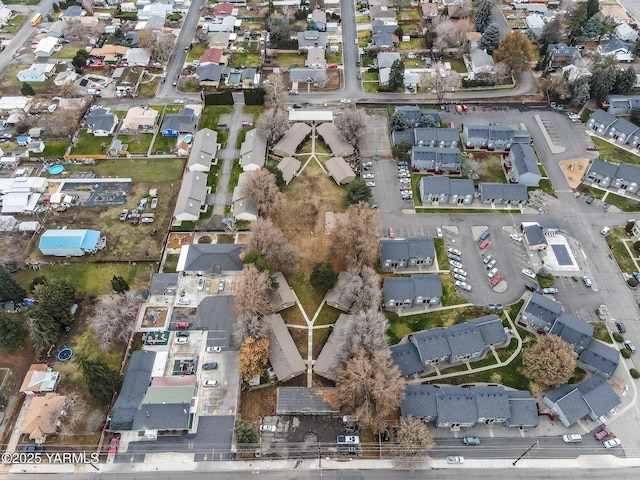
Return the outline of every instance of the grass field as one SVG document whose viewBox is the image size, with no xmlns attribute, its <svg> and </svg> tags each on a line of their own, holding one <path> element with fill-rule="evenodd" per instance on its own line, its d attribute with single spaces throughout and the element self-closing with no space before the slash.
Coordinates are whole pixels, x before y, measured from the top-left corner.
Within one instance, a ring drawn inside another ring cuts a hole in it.
<svg viewBox="0 0 640 480">
<path fill-rule="evenodd" d="M 2 28 L 2 33 L 5 34 L 14 33 L 19 30 L 26 19 L 26 15 L 15 15 L 7 25 Z"/>
<path fill-rule="evenodd" d="M 35 158 L 60 158 L 64 156 L 69 145 L 69 141 L 45 141 L 45 150 L 40 153 L 30 152 L 28 157 Z"/>
<path fill-rule="evenodd" d="M 72 59 L 76 54 L 79 49 L 77 45 L 65 45 L 59 50 L 54 52 L 50 57 L 56 59 Z"/>
<path fill-rule="evenodd" d="M 228 188 L 228 193 L 233 193 L 233 191 L 238 184 L 238 180 L 240 175 L 243 171 L 242 167 L 238 159 L 234 160 Z"/>
<path fill-rule="evenodd" d="M 176 146 L 177 138 L 175 137 L 164 136 L 160 134 L 158 134 L 153 145 L 151 152 L 153 154 L 167 154 L 171 152 L 174 148 Z"/>
<path fill-rule="evenodd" d="M 626 212 L 640 212 L 640 202 L 636 201 L 611 193 L 609 193 L 606 198 L 606 202 L 617 207 Z"/>
<path fill-rule="evenodd" d="M 98 160 L 96 164 L 89 167 L 81 165 L 66 165 L 65 168 L 71 171 L 84 171 L 91 170 L 99 177 L 116 177 L 131 178 L 135 182 L 172 182 L 181 180 L 185 161 L 184 159 L 126 159 L 116 159 Z"/>
<path fill-rule="evenodd" d="M 230 57 L 229 63 L 228 61 L 229 66 L 238 67 L 252 67 L 257 68 L 260 64 L 260 56 L 258 53 L 248 52 L 233 52 L 227 55 Z"/>
<path fill-rule="evenodd" d="M 144 154 L 146 155 L 153 139 L 153 134 L 140 134 L 135 136 L 123 135 L 118 135 L 118 140 L 122 141 L 123 144 L 129 144 L 128 150 L 130 154 Z"/>
<path fill-rule="evenodd" d="M 290 68 L 292 64 L 296 64 L 300 67 L 304 67 L 305 63 L 306 57 L 302 55 L 293 53 L 281 53 L 274 59 L 272 59 L 272 63 L 276 64 L 282 68 Z"/>
<path fill-rule="evenodd" d="M 71 149 L 71 154 L 76 155 L 95 155 L 106 154 L 113 139 L 111 136 L 105 137 L 96 137 L 91 133 L 86 132 L 88 131 L 83 131 L 78 135 L 78 139 L 75 147 Z"/>
<path fill-rule="evenodd" d="M 599 156 L 602 160 L 618 164 L 621 163 L 628 163 L 636 166 L 640 166 L 640 157 L 628 151 L 599 138 L 594 136 L 590 137 L 599 150 Z"/>
<path fill-rule="evenodd" d="M 628 238 L 628 237 L 623 227 L 613 227 L 609 234 L 605 239 L 605 240 L 617 262 L 620 269 L 624 272 L 633 272 L 637 270 L 624 244 L 623 239 Z"/>
<path fill-rule="evenodd" d="M 314 323 L 314 325 L 333 325 L 336 321 L 342 312 L 341 311 L 330 306 L 325 304 L 323 306 Z"/>
<path fill-rule="evenodd" d="M 145 75 L 146 78 L 139 85 L 137 93 L 137 97 L 142 98 L 153 98 L 155 95 L 157 90 L 160 83 L 160 77 L 156 76 L 149 77 L 148 75 Z"/>
</svg>

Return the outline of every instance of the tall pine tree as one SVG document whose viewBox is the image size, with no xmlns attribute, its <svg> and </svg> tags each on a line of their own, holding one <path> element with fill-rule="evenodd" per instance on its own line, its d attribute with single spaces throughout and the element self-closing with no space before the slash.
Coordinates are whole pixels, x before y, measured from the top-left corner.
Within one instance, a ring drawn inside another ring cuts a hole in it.
<svg viewBox="0 0 640 480">
<path fill-rule="evenodd" d="M 0 267 L 0 301 L 19 301 L 23 299 L 26 294 L 24 289 L 14 280 L 9 272 L 4 268 Z"/>
</svg>

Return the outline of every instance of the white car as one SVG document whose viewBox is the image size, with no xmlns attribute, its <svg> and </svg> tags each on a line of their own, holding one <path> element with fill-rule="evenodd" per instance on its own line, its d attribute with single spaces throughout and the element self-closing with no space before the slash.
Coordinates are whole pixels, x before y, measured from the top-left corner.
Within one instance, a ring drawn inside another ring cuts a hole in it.
<svg viewBox="0 0 640 480">
<path fill-rule="evenodd" d="M 400 178 L 399 182 L 402 184 L 407 184 L 411 183 L 411 179 L 409 178 Z"/>
<path fill-rule="evenodd" d="M 510 238 L 518 242 L 522 242 L 523 239 L 522 236 L 519 235 L 515 233 L 511 233 L 513 234 L 510 234 Z"/>
<path fill-rule="evenodd" d="M 222 352 L 222 347 L 218 346 L 210 346 L 206 348 L 206 352 L 209 353 L 218 353 Z"/>
<path fill-rule="evenodd" d="M 362 175 L 363 180 L 364 179 L 373 179 L 375 178 L 374 174 L 370 173 L 366 173 Z"/>
<path fill-rule="evenodd" d="M 458 268 L 462 268 L 462 264 L 460 262 L 453 260 L 449 259 L 449 262 L 452 267 Z"/>
<path fill-rule="evenodd" d="M 465 282 L 459 281 L 455 281 L 454 283 L 456 287 L 460 288 L 468 292 L 470 292 L 472 288 L 471 285 L 470 285 Z"/>
<path fill-rule="evenodd" d="M 498 269 L 496 268 L 492 268 L 487 274 L 488 278 L 491 279 L 497 275 L 498 271 Z"/>
<path fill-rule="evenodd" d="M 446 457 L 446 462 L 450 464 L 460 464 L 464 463 L 464 457 L 460 456 L 450 456 Z"/>
<path fill-rule="evenodd" d="M 463 276 L 459 274 L 454 273 L 453 276 L 454 279 L 458 281 L 465 282 L 466 282 L 466 276 Z"/>
<path fill-rule="evenodd" d="M 366 186 L 371 187 L 375 187 L 376 185 L 375 181 L 367 181 L 366 184 Z"/>
<path fill-rule="evenodd" d="M 466 277 L 467 276 L 467 272 L 464 270 L 460 268 L 453 268 L 453 272 L 455 273 Z"/>
<path fill-rule="evenodd" d="M 616 437 L 612 438 L 612 439 L 602 442 L 603 446 L 608 449 L 611 448 L 618 446 L 621 446 L 621 441 Z"/>
<path fill-rule="evenodd" d="M 535 279 L 536 277 L 536 275 L 532 270 L 528 269 L 522 269 L 522 274 L 530 278 Z"/>
<path fill-rule="evenodd" d="M 486 268 L 489 270 L 490 270 L 495 267 L 496 263 L 497 265 L 497 261 L 496 259 L 492 259 L 486 264 Z"/>
<path fill-rule="evenodd" d="M 268 432 L 272 433 L 276 432 L 276 426 L 274 425 L 261 425 L 260 427 L 260 431 L 263 432 Z"/>
<path fill-rule="evenodd" d="M 190 303 L 190 299 L 187 297 L 181 297 L 183 296 L 179 297 L 177 303 L 181 305 L 189 305 Z"/>
<path fill-rule="evenodd" d="M 558 289 L 553 287 L 548 287 L 550 288 L 544 288 L 543 291 L 544 294 L 556 294 L 558 293 Z"/>
<path fill-rule="evenodd" d="M 459 256 L 461 255 L 461 251 L 452 247 L 450 247 L 446 250 L 450 253 L 452 253 Z"/>
<path fill-rule="evenodd" d="M 188 344 L 189 342 L 189 337 L 177 337 L 174 342 L 177 344 Z"/>
<path fill-rule="evenodd" d="M 219 386 L 219 384 L 217 380 L 208 380 L 203 383 L 204 387 L 215 387 Z"/>
<path fill-rule="evenodd" d="M 582 442 L 582 436 L 579 434 L 564 434 L 562 438 L 565 443 L 578 443 Z"/>
<path fill-rule="evenodd" d="M 442 238 L 443 236 L 443 232 L 441 227 L 436 227 L 436 234 L 438 238 Z"/>
</svg>

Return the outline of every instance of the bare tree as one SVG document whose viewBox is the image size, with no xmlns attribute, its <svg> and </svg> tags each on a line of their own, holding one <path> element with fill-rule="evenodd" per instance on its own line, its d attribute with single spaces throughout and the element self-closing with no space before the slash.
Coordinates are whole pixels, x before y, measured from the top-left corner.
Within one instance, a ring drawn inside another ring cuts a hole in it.
<svg viewBox="0 0 640 480">
<path fill-rule="evenodd" d="M 236 344 L 240 345 L 248 338 L 262 338 L 268 333 L 268 325 L 265 324 L 263 315 L 253 315 L 249 313 L 243 313 L 236 316 L 236 326 L 234 334 Z"/>
<path fill-rule="evenodd" d="M 351 269 L 345 272 L 341 277 L 336 288 L 341 290 L 352 306 L 351 310 L 355 312 L 371 309 L 375 309 L 380 306 L 382 299 L 382 293 L 380 285 L 380 278 L 372 267 L 364 265 L 363 266 Z"/>
<path fill-rule="evenodd" d="M 100 297 L 97 305 L 92 316 L 88 319 L 88 323 L 95 333 L 99 346 L 104 350 L 108 350 L 117 343 L 127 343 L 134 328 L 138 310 L 141 303 L 141 299 L 134 292 L 130 290 L 120 294 L 111 294 Z"/>
<path fill-rule="evenodd" d="M 381 431 L 385 423 L 400 406 L 401 402 L 404 397 L 405 381 L 401 375 L 398 366 L 391 361 L 389 349 L 377 350 L 373 355 L 369 355 L 363 348 L 357 348 L 346 365 L 337 382 L 337 399 L 343 409 L 358 416 L 364 427 L 376 431 Z"/>
<path fill-rule="evenodd" d="M 366 118 L 364 112 L 352 105 L 351 107 L 344 109 L 342 115 L 337 117 L 335 121 L 336 127 L 348 142 L 353 145 L 357 146 L 359 139 L 363 133 L 366 125 Z"/>
<path fill-rule="evenodd" d="M 338 353 L 338 360 L 337 364 L 344 366 L 349 356 L 349 352 L 353 352 L 356 348 L 363 348 L 370 356 L 386 346 L 385 334 L 388 323 L 385 315 L 375 308 L 360 311 L 351 317 L 344 334 L 341 339 L 341 343 L 340 347 L 336 349 Z"/>
<path fill-rule="evenodd" d="M 285 197 L 280 191 L 276 183 L 275 176 L 266 169 L 259 169 L 259 170 L 248 172 L 245 174 L 241 189 L 243 195 L 251 200 L 257 208 L 260 215 L 264 215 L 268 216 L 277 212 L 285 205 Z"/>
<path fill-rule="evenodd" d="M 286 112 L 287 88 L 283 76 L 277 72 L 268 77 L 267 81 L 264 83 L 265 95 L 265 103 L 267 107 Z"/>
<path fill-rule="evenodd" d="M 430 88 L 435 91 L 439 102 L 441 102 L 446 94 L 454 91 L 461 84 L 460 75 L 454 71 L 449 72 L 443 77 L 438 70 L 425 79 Z"/>
<path fill-rule="evenodd" d="M 426 454 L 434 445 L 433 439 L 425 422 L 421 419 L 411 416 L 401 417 L 398 429 L 398 444 L 397 451 L 400 456 L 407 457 L 413 457 Z"/>
<path fill-rule="evenodd" d="M 175 35 L 171 33 L 153 29 L 144 29 L 139 31 L 138 36 L 138 44 L 140 48 L 145 48 L 149 53 L 152 60 L 158 60 L 162 62 L 166 62 L 172 54 L 176 39 Z"/>
<path fill-rule="evenodd" d="M 244 266 L 243 271 L 235 277 L 234 284 L 234 307 L 237 315 L 243 315 L 256 316 L 262 318 L 273 313 L 272 306 L 270 300 L 271 280 L 268 272 L 260 272 L 252 263 Z"/>
<path fill-rule="evenodd" d="M 550 334 L 543 336 L 539 336 L 535 344 L 523 350 L 523 364 L 528 377 L 544 389 L 551 389 L 565 383 L 573 376 L 577 361 L 576 356 L 571 345 L 557 335 Z"/>
<path fill-rule="evenodd" d="M 258 130 L 263 133 L 269 144 L 273 144 L 281 138 L 286 133 L 289 128 L 288 111 L 274 107 L 272 107 L 265 110 L 258 119 L 257 124 Z"/>
<path fill-rule="evenodd" d="M 77 434 L 80 427 L 85 423 L 85 419 L 87 412 L 87 406 L 83 398 L 76 392 L 71 392 L 66 395 L 64 403 L 63 410 L 66 414 L 60 417 L 60 428 L 59 435 L 63 437 L 68 437 Z M 55 424 L 58 420 L 58 418 L 52 418 L 52 424 Z"/>
<path fill-rule="evenodd" d="M 473 180 L 477 180 L 483 174 L 486 169 L 487 165 L 485 161 L 470 154 L 463 163 L 462 169 L 462 173 L 468 178 Z"/>
<path fill-rule="evenodd" d="M 435 28 L 435 30 L 437 37 L 435 43 L 436 48 L 444 49 L 449 48 L 459 49 L 460 55 L 465 52 L 469 45 L 468 34 L 475 30 L 473 23 L 469 19 L 453 21 L 448 19 L 438 23 Z"/>
<path fill-rule="evenodd" d="M 337 218 L 331 233 L 331 248 L 334 255 L 339 256 L 344 256 L 349 267 L 359 267 L 365 265 L 374 265 L 378 255 L 378 235 L 382 226 L 378 210 L 370 208 L 367 203 L 362 202 L 355 205 L 349 206 L 345 212 Z"/>
<path fill-rule="evenodd" d="M 85 24 L 77 20 L 73 20 L 66 21 L 65 38 L 69 40 L 81 40 L 87 42 L 87 39 L 92 38 L 96 38 L 101 32 L 102 27 L 98 24 L 95 25 Z"/>
<path fill-rule="evenodd" d="M 48 136 L 59 138 L 67 138 L 75 132 L 83 114 L 82 109 L 76 108 L 69 108 L 65 109 L 59 108 L 52 114 L 40 117 L 38 124 L 45 131 Z"/>
<path fill-rule="evenodd" d="M 78 98 L 84 96 L 80 90 L 75 83 L 71 81 L 67 81 L 61 85 L 58 90 L 59 96 L 66 98 Z"/>
<path fill-rule="evenodd" d="M 268 359 L 270 343 L 270 337 L 257 338 L 249 337 L 242 344 L 240 351 L 240 361 L 239 365 L 241 378 L 248 380 L 260 375 L 264 372 Z"/>
<path fill-rule="evenodd" d="M 274 226 L 272 221 L 267 218 L 260 218 L 252 223 L 251 228 L 252 234 L 249 240 L 248 250 L 257 250 L 276 269 L 286 274 L 290 274 L 298 268 L 299 262 L 299 252 L 297 248 L 289 242 L 278 228 Z"/>
<path fill-rule="evenodd" d="M 94 0 L 81 0 L 81 4 L 83 9 L 86 11 L 89 16 L 92 16 L 94 12 Z"/>
</svg>

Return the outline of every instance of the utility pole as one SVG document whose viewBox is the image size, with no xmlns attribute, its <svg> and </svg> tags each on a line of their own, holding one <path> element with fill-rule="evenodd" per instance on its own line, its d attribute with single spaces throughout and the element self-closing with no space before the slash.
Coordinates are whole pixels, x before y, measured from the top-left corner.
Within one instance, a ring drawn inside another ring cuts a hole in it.
<svg viewBox="0 0 640 480">
<path fill-rule="evenodd" d="M 320 445 L 319 442 L 317 446 L 318 450 L 318 456 L 320 472 L 321 478 L 323 475 L 321 459 L 321 452 Z"/>
<path fill-rule="evenodd" d="M 515 460 L 512 465 L 515 467 L 519 460 L 520 460 L 540 442 L 536 441 L 535 443 L 531 445 L 528 449 L 523 452 L 522 455 Z"/>
</svg>

